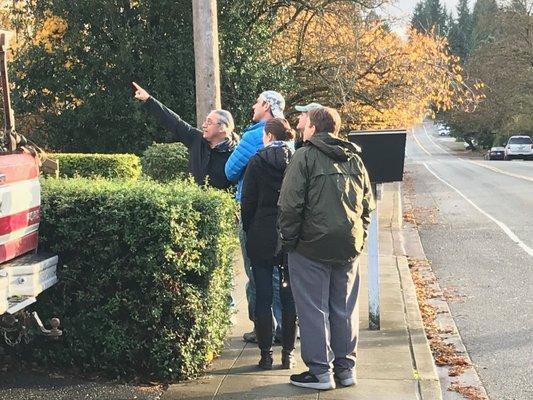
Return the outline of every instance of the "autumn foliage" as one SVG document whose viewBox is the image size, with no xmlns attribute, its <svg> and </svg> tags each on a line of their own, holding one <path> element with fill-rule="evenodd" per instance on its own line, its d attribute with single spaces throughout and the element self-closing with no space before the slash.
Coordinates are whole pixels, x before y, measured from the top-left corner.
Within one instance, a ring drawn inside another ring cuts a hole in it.
<svg viewBox="0 0 533 400">
<path fill-rule="evenodd" d="M 482 85 L 476 83 L 471 89 L 463 83 L 462 69 L 457 58 L 448 53 L 446 39 L 432 34 L 426 35 L 414 30 L 407 31 L 405 39 L 387 29 L 382 21 L 365 18 L 357 5 L 347 2 L 327 6 L 319 12 L 312 10 L 298 12 L 294 7 L 281 10 L 277 16 L 277 27 L 284 27 L 272 42 L 272 57 L 277 62 L 287 64 L 298 71 L 301 91 L 293 93 L 293 102 L 315 100 L 340 108 L 351 128 L 407 127 L 440 110 L 446 110 L 458 105 L 464 109 L 473 108 L 480 98 Z"/>
<path fill-rule="evenodd" d="M 446 38 L 411 30 L 402 35 L 394 32 L 371 10 L 378 2 L 371 0 L 309 0 L 304 2 L 287 0 L 218 0 L 223 105 L 233 112 L 240 130 L 250 122 L 250 107 L 259 92 L 274 88 L 286 95 L 288 115 L 295 112 L 293 105 L 315 101 L 340 109 L 346 129 L 409 127 L 426 117 L 450 108 L 473 109 L 481 97 L 482 84 L 466 79 L 457 58 L 448 52 Z M 142 152 L 153 140 L 161 141 L 160 128 L 143 115 L 131 98 L 128 82 L 136 79 L 188 121 L 194 121 L 194 56 L 192 38 L 191 1 L 172 2 L 167 0 L 124 2 L 115 0 L 104 3 L 96 1 L 74 2 L 63 0 L 18 0 L 6 3 L 9 14 L 3 15 L 15 32 L 18 44 L 13 64 L 14 102 L 20 132 L 53 149 L 72 152 Z"/>
</svg>

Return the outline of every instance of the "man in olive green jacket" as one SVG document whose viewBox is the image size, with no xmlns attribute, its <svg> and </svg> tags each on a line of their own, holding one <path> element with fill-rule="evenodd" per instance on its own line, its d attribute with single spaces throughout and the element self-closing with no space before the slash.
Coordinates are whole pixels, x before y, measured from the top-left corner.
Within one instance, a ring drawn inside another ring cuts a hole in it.
<svg viewBox="0 0 533 400">
<path fill-rule="evenodd" d="M 291 383 L 298 386 L 319 389 L 331 389 L 336 387 L 334 376 L 344 386 L 355 385 L 355 361 L 358 331 L 359 256 L 365 244 L 371 211 L 375 208 L 368 174 L 359 155 L 359 148 L 353 144 L 337 137 L 341 123 L 339 114 L 333 109 L 325 107 L 310 111 L 304 132 L 305 146 L 295 153 L 286 171 L 279 200 L 280 211 L 279 227 L 283 248 L 289 252 L 290 280 L 299 318 L 302 358 L 310 370 L 301 374 L 290 376 Z"/>
</svg>

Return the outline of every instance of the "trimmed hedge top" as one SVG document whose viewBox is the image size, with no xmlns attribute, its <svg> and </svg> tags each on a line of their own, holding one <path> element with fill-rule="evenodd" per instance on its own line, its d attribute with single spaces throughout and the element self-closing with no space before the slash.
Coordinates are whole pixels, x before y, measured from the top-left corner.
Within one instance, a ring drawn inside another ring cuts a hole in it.
<svg viewBox="0 0 533 400">
<path fill-rule="evenodd" d="M 139 157 L 133 154 L 94 154 L 72 153 L 56 153 L 48 155 L 52 159 L 59 160 L 59 173 L 61 177 L 100 177 L 114 179 L 138 179 L 141 173 L 141 167 Z"/>
<path fill-rule="evenodd" d="M 64 335 L 59 343 L 36 343 L 32 348 L 32 357 L 41 364 L 99 372 L 110 376 L 139 377 L 150 379 L 176 380 L 196 376 L 221 348 L 228 328 L 230 315 L 228 298 L 231 288 L 233 257 L 236 246 L 235 226 L 236 204 L 229 194 L 213 189 L 204 189 L 187 182 L 179 182 L 163 185 L 150 181 L 115 181 L 77 178 L 73 179 L 43 179 L 42 219 L 40 230 L 40 248 L 59 255 L 58 277 L 59 283 L 41 295 L 36 306 L 43 316 L 57 316 L 61 318 Z"/>
<path fill-rule="evenodd" d="M 188 162 L 188 149 L 181 143 L 154 143 L 145 150 L 141 159 L 142 170 L 143 174 L 159 182 L 168 182 L 175 179 L 184 179 L 189 175 Z"/>
</svg>

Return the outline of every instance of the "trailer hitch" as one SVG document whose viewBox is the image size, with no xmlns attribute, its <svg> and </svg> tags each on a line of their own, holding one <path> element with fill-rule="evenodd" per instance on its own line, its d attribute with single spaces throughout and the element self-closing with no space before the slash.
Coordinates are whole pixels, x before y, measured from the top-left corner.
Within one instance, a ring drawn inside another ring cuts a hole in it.
<svg viewBox="0 0 533 400">
<path fill-rule="evenodd" d="M 59 329 L 60 321 L 58 318 L 52 318 L 50 322 L 51 329 L 47 329 L 36 312 L 29 313 L 25 311 L 21 311 L 14 315 L 6 314 L 0 316 L 0 331 L 6 344 L 12 348 L 22 342 L 29 343 L 30 339 L 30 331 L 32 326 L 37 326 L 39 333 L 53 340 L 57 340 L 62 335 L 62 331 Z"/>
<path fill-rule="evenodd" d="M 35 324 L 36 324 L 42 334 L 53 339 L 57 339 L 62 336 L 62 332 L 59 328 L 60 322 L 59 318 L 52 318 L 50 321 L 51 329 L 46 329 L 40 318 L 35 310 L 31 315 Z"/>
</svg>

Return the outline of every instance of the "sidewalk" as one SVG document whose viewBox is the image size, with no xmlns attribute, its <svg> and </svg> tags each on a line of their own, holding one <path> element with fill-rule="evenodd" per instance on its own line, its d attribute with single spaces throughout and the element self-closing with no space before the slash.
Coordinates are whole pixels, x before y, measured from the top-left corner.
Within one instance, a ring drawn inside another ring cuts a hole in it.
<svg viewBox="0 0 533 400">
<path fill-rule="evenodd" d="M 383 188 L 383 197 L 379 204 L 380 254 L 380 269 L 381 331 L 368 331 L 368 305 L 366 265 L 366 257 L 363 256 L 361 264 L 362 290 L 360 294 L 360 331 L 357 368 L 358 385 L 354 387 L 319 392 L 295 387 L 289 384 L 289 375 L 306 370 L 297 349 L 297 367 L 293 370 L 274 369 L 270 372 L 256 368 L 260 353 L 255 345 L 243 343 L 242 334 L 251 330 L 252 325 L 247 316 L 244 288 L 245 276 L 241 259 L 238 260 L 235 294 L 238 312 L 236 322 L 228 339 L 226 348 L 210 370 L 200 379 L 170 386 L 161 399 L 166 400 L 190 399 L 194 400 L 221 399 L 313 399 L 402 400 L 441 400 L 440 387 L 432 356 L 423 330 L 422 323 L 416 300 L 416 294 L 402 246 L 400 195 L 395 184 L 385 184 Z M 277 345 L 274 349 L 274 361 L 279 367 L 282 349 Z"/>
</svg>

